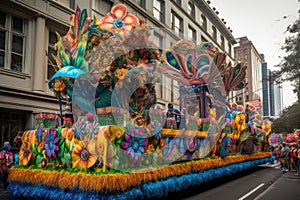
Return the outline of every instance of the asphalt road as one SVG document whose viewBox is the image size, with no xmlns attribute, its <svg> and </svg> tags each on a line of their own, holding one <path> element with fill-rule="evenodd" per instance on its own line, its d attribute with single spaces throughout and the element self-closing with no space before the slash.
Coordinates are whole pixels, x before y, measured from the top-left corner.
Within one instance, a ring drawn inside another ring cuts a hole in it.
<svg viewBox="0 0 300 200">
<path fill-rule="evenodd" d="M 202 185 L 197 187 L 189 188 L 187 190 L 176 193 L 169 195 L 166 199 L 208 200 L 254 200 L 252 199 L 261 200 L 300 200 L 300 178 L 294 176 L 294 172 L 289 172 L 284 174 L 274 165 L 269 164 L 267 165 L 262 165 L 235 175 L 221 178 Z"/>
</svg>

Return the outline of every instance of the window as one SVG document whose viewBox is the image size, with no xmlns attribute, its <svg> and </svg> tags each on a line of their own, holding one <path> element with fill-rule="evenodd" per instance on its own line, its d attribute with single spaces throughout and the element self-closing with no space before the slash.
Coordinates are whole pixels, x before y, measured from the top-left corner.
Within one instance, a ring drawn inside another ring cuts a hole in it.
<svg viewBox="0 0 300 200">
<path fill-rule="evenodd" d="M 214 40 L 217 41 L 217 31 L 215 27 L 213 25 L 212 28 L 212 35 Z"/>
<path fill-rule="evenodd" d="M 69 5 L 70 8 L 74 10 L 75 10 L 75 0 L 70 0 Z"/>
<path fill-rule="evenodd" d="M 183 31 L 183 21 L 176 13 L 172 11 L 171 14 L 171 24 L 172 28 L 175 32 L 175 33 L 179 34 L 177 33 L 182 33 Z"/>
<path fill-rule="evenodd" d="M 54 49 L 54 46 L 57 41 L 57 37 L 55 33 L 56 32 L 49 31 L 48 44 L 48 57 L 47 74 L 47 78 L 49 81 L 54 74 L 55 74 L 56 70 L 54 68 L 56 64 L 55 60 L 53 59 L 52 55 L 57 55 L 57 53 Z"/>
<path fill-rule="evenodd" d="M 25 39 L 25 21 L 24 19 L 14 15 L 0 11 L 0 67 L 10 69 L 17 72 L 23 72 L 24 68 L 24 51 L 25 43 L 24 45 Z"/>
<path fill-rule="evenodd" d="M 196 41 L 196 33 L 195 29 L 193 29 L 190 25 L 188 28 L 188 39 L 193 40 L 191 41 Z"/>
<path fill-rule="evenodd" d="M 245 50 L 244 48 L 244 61 L 246 62 L 248 58 L 247 53 L 248 53 L 246 48 Z"/>
<path fill-rule="evenodd" d="M 164 22 L 164 1 L 160 0 L 154 0 L 153 3 L 153 14 L 155 18 L 162 22 Z"/>
<path fill-rule="evenodd" d="M 179 5 L 181 6 L 181 0 L 174 0 L 174 2 L 175 2 Z"/>
<path fill-rule="evenodd" d="M 6 109 L 0 109 L 0 144 L 3 144 L 4 141 L 9 141 L 13 148 L 20 148 L 20 145 L 18 145 L 13 142 L 19 131 L 21 131 L 25 130 L 26 116 L 26 112 L 21 112 L 16 110 Z"/>
<path fill-rule="evenodd" d="M 223 51 L 225 51 L 225 41 L 224 36 L 221 36 L 221 46 Z"/>
<path fill-rule="evenodd" d="M 195 18 L 195 8 L 194 4 L 190 1 L 188 3 L 188 11 L 189 15 L 193 18 Z"/>
<path fill-rule="evenodd" d="M 151 38 L 153 42 L 157 45 L 160 51 L 162 51 L 163 45 L 163 37 L 157 33 L 155 32 L 154 31 L 153 38 Z"/>
<path fill-rule="evenodd" d="M 95 6 L 96 12 L 97 12 L 103 16 L 104 16 L 111 11 L 111 9 L 113 5 L 113 3 L 109 0 L 96 0 L 95 2 Z"/>
<path fill-rule="evenodd" d="M 61 4 L 65 5 L 74 10 L 75 10 L 75 0 L 56 0 L 56 1 L 61 3 Z"/>
<path fill-rule="evenodd" d="M 203 36 L 201 36 L 201 42 L 208 42 L 208 40 Z"/>
<path fill-rule="evenodd" d="M 229 55 L 231 55 L 232 47 L 230 43 L 228 41 L 228 51 Z"/>
<path fill-rule="evenodd" d="M 144 0 L 137 0 L 138 4 L 139 5 L 143 8 L 146 8 L 146 1 Z"/>
<path fill-rule="evenodd" d="M 207 28 L 207 21 L 205 16 L 203 15 L 201 15 L 201 26 L 206 32 Z"/>
<path fill-rule="evenodd" d="M 65 30 L 59 30 L 59 28 L 56 28 L 51 26 L 48 37 L 48 50 L 47 55 L 48 53 L 47 62 L 47 80 L 50 80 L 51 78 L 56 72 L 55 68 L 56 64 L 56 63 L 52 55 L 57 55 L 57 51 L 54 48 L 54 46 L 57 42 L 57 37 L 55 31 L 52 30 L 56 30 L 61 35 L 65 35 L 67 31 L 67 29 Z"/>
</svg>

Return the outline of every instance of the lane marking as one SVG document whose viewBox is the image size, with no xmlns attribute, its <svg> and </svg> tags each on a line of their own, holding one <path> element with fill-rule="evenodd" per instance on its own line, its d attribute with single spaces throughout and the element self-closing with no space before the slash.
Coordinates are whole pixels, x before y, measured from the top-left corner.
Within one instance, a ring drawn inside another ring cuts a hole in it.
<svg viewBox="0 0 300 200">
<path fill-rule="evenodd" d="M 261 183 L 261 184 L 257 186 L 257 187 L 250 191 L 246 194 L 238 199 L 238 200 L 242 200 L 248 197 L 249 196 L 261 187 L 265 185 L 265 183 Z"/>
</svg>

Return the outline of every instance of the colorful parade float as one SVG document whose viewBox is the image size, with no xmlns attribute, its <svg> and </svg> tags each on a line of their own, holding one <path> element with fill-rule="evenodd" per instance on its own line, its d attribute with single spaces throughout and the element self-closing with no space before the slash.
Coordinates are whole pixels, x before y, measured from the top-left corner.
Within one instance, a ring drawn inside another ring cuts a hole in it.
<svg viewBox="0 0 300 200">
<path fill-rule="evenodd" d="M 190 187 L 204 184 L 209 181 L 236 173 L 273 160 L 271 153 L 263 146 L 271 130 L 267 123 L 260 128 L 255 127 L 253 120 L 259 114 L 251 104 L 245 106 L 226 103 L 226 99 L 230 91 L 243 89 L 246 85 L 245 81 L 246 67 L 241 63 L 225 64 L 226 55 L 209 43 L 196 44 L 187 40 L 179 40 L 170 50 L 160 50 L 150 38 L 151 27 L 128 12 L 125 5 L 119 3 L 102 19 L 88 17 L 86 10 L 77 9 L 75 14 L 70 16 L 70 29 L 64 37 L 57 34 L 58 40 L 56 45 L 57 55 L 52 55 L 56 61 L 55 65 L 56 73 L 48 83 L 57 98 L 61 110 L 62 104 L 67 97 L 72 101 L 73 119 L 65 118 L 63 126 L 54 126 L 58 121 L 56 115 L 40 114 L 36 116 L 36 129 L 25 131 L 22 137 L 22 144 L 19 154 L 19 162 L 10 169 L 8 192 L 17 198 L 54 199 L 141 199 L 158 198 Z M 179 83 L 179 105 L 183 114 L 180 127 L 175 127 L 174 118 L 166 118 L 166 111 L 157 107 L 156 85 L 161 84 L 162 78 L 168 78 Z"/>
</svg>

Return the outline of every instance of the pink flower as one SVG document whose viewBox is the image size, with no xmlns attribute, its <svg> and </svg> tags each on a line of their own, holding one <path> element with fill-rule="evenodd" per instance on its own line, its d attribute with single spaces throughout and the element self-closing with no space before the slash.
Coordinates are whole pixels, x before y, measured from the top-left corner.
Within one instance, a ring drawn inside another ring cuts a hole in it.
<svg viewBox="0 0 300 200">
<path fill-rule="evenodd" d="M 127 9 L 125 5 L 123 4 L 119 4 L 112 7 L 111 12 L 101 19 L 101 28 L 107 29 L 109 31 L 116 33 L 129 32 L 133 26 L 139 25 L 139 21 L 137 17 L 131 14 L 127 13 Z"/>
</svg>

